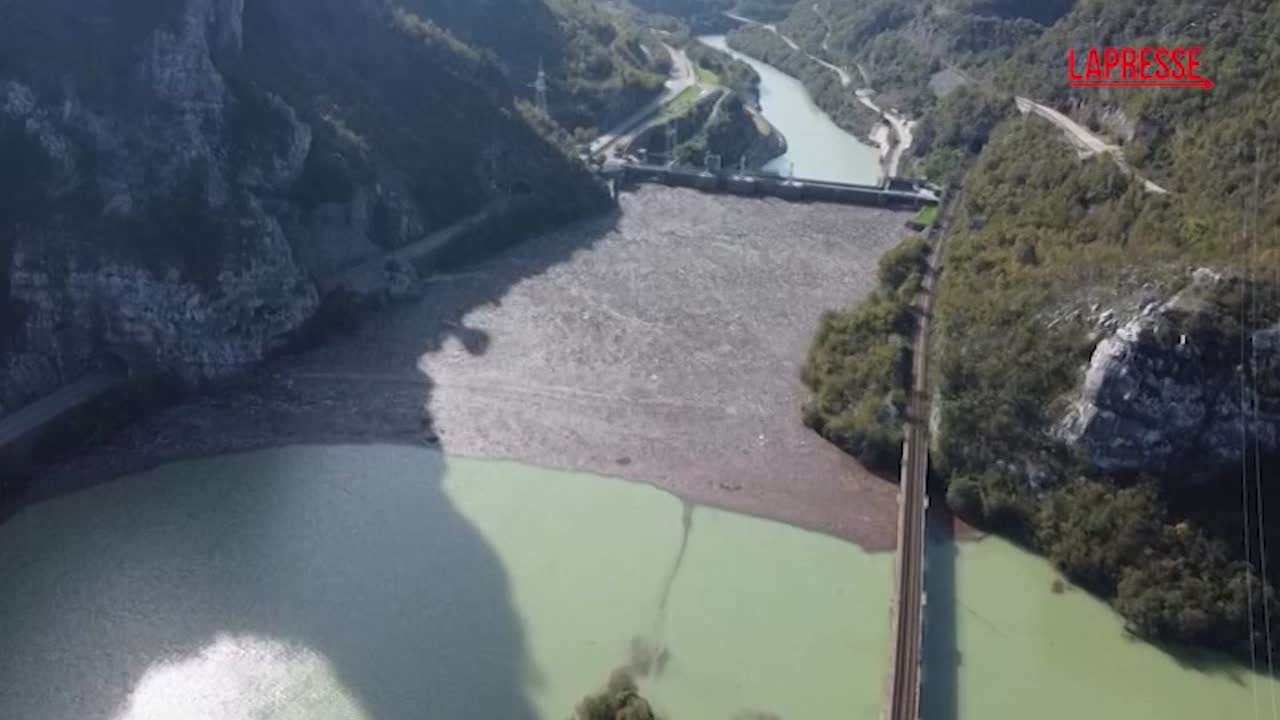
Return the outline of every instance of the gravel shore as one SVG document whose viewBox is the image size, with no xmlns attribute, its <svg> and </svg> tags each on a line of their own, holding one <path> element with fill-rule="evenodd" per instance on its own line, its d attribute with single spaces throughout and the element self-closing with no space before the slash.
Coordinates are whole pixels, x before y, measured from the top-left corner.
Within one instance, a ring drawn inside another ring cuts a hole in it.
<svg viewBox="0 0 1280 720">
<path fill-rule="evenodd" d="M 308 352 L 278 359 L 241 382 L 152 413 L 98 449 L 58 466 L 34 485 L 35 501 L 175 459 L 287 444 L 318 443 L 438 443 L 449 454 L 521 461 L 542 466 L 594 472 L 654 484 L 693 501 L 770 518 L 848 539 L 870 549 L 893 547 L 897 490 L 801 426 L 799 407 L 804 393 L 797 375 L 820 312 L 856 302 L 874 287 L 877 258 L 898 240 L 908 214 L 878 209 L 705 195 L 695 191 L 648 186 L 621 196 L 619 212 L 548 234 L 468 268 L 426 279 L 423 299 L 379 313 L 356 332 Z"/>
</svg>

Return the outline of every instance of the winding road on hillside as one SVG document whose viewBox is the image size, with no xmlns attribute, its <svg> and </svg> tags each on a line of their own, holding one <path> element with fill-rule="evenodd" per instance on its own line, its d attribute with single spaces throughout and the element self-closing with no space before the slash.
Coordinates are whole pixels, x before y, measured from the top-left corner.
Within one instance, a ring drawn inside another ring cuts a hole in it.
<svg viewBox="0 0 1280 720">
<path fill-rule="evenodd" d="M 591 155 L 597 155 L 620 143 L 625 146 L 651 125 L 661 109 L 691 87 L 699 86 L 694 64 L 685 51 L 663 43 L 672 60 L 672 69 L 663 91 L 659 96 L 642 107 L 612 129 L 599 137 L 590 144 L 589 148 Z M 702 95 L 714 90 L 710 88 L 702 88 Z"/>
<path fill-rule="evenodd" d="M 1048 121 L 1060 129 L 1066 138 L 1077 150 L 1082 158 L 1089 157 L 1098 154 L 1108 154 L 1125 174 L 1140 181 L 1148 192 L 1164 195 L 1170 191 L 1139 173 L 1124 159 L 1122 148 L 1105 140 L 1056 109 L 1022 96 L 1015 96 L 1015 102 L 1018 110 L 1024 115 L 1035 114 Z M 996 92 L 1001 92 L 989 83 L 984 83 L 957 66 L 949 64 L 946 66 L 969 83 L 986 86 Z"/>
<path fill-rule="evenodd" d="M 814 3 L 813 10 L 823 24 L 826 29 L 823 40 L 821 44 L 821 49 L 827 53 L 831 52 L 829 43 L 833 28 L 818 3 Z M 862 64 L 854 60 L 854 66 L 859 73 L 862 79 L 864 87 L 871 87 L 871 83 L 870 77 L 865 68 Z M 844 70 L 833 64 L 827 65 L 837 72 L 842 80 L 842 84 L 847 86 L 852 83 L 849 77 Z"/>
<path fill-rule="evenodd" d="M 1047 120 L 1062 130 L 1064 135 L 1079 151 L 1082 157 L 1090 157 L 1096 154 L 1106 154 L 1111 156 L 1113 160 L 1122 171 L 1142 183 L 1147 191 L 1157 194 L 1169 194 L 1168 190 L 1140 174 L 1130 166 L 1123 156 L 1122 147 L 1111 144 L 1059 111 L 1024 97 L 1018 96 L 1015 101 L 1019 111 L 1025 115 L 1033 113 Z"/>
<path fill-rule="evenodd" d="M 832 32 L 832 28 L 818 3 L 814 3 L 812 7 L 814 12 L 825 27 L 825 33 L 821 45 L 823 52 L 830 52 L 829 42 Z M 848 72 L 836 65 L 811 55 L 816 60 L 836 73 L 841 82 L 842 86 L 849 87 L 852 83 L 852 78 Z M 860 65 L 856 66 L 862 76 L 865 86 L 869 87 L 871 83 L 865 71 Z"/>
<path fill-rule="evenodd" d="M 733 12 L 724 12 L 725 16 L 736 21 L 746 24 L 759 26 L 774 33 L 788 45 L 792 50 L 801 51 L 800 46 L 787 36 L 779 32 L 776 25 L 768 23 L 764 23 Z"/>
</svg>

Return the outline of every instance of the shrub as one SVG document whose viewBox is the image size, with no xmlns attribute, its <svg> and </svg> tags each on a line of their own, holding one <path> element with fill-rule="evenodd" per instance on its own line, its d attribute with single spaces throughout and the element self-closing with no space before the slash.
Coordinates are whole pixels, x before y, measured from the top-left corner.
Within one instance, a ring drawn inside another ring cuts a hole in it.
<svg viewBox="0 0 1280 720">
<path fill-rule="evenodd" d="M 981 484 L 971 476 L 960 476 L 951 479 L 948 484 L 946 498 L 947 506 L 957 515 L 972 522 L 981 523 L 984 519 L 986 514 Z"/>
<path fill-rule="evenodd" d="M 888 290 L 896 291 L 904 285 L 912 275 L 922 275 L 927 271 L 930 246 L 923 237 L 912 236 L 880 257 L 878 277 L 881 286 Z"/>
<path fill-rule="evenodd" d="M 658 720 L 648 702 L 640 696 L 634 679 L 624 670 L 617 670 L 611 675 L 605 688 L 599 692 L 588 696 L 581 701 L 576 709 L 575 720 Z"/>
<path fill-rule="evenodd" d="M 880 264 L 880 288 L 859 305 L 842 312 L 824 312 L 800 378 L 811 391 L 802 409 L 805 424 L 870 467 L 892 473 L 900 459 L 911 362 L 911 339 L 916 326 L 911 303 L 929 247 L 922 238 L 912 237 L 885 255 Z"/>
</svg>

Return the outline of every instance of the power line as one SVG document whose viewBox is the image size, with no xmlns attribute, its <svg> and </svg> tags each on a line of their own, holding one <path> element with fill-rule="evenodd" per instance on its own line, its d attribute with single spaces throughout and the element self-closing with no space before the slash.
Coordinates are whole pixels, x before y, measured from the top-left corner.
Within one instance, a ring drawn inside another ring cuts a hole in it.
<svg viewBox="0 0 1280 720">
<path fill-rule="evenodd" d="M 1255 641 L 1254 612 L 1253 608 L 1251 548 L 1252 544 L 1249 505 L 1250 490 L 1249 485 L 1247 423 L 1246 417 L 1248 380 L 1246 371 L 1248 359 L 1246 343 L 1246 334 L 1248 306 L 1242 299 L 1240 310 L 1241 327 L 1240 344 L 1240 352 L 1242 372 L 1241 377 L 1240 403 L 1242 428 L 1241 441 L 1241 493 L 1245 570 L 1247 604 L 1248 644 L 1252 674 L 1251 685 L 1253 699 L 1254 719 L 1258 720 L 1260 716 L 1259 711 L 1257 687 L 1257 655 Z M 1245 231 L 1242 227 L 1240 239 L 1245 240 Z"/>
<path fill-rule="evenodd" d="M 1267 591 L 1268 585 L 1267 578 L 1268 566 L 1266 545 L 1264 499 L 1261 486 L 1261 452 L 1257 428 L 1259 421 L 1258 355 L 1256 340 L 1250 339 L 1251 364 L 1248 377 L 1252 383 L 1252 393 L 1254 461 L 1254 475 L 1260 562 L 1262 570 L 1262 598 L 1268 675 L 1273 681 L 1275 676 L 1270 607 Z M 1249 227 L 1251 234 L 1249 273 L 1251 278 L 1250 297 L 1254 328 L 1260 327 L 1261 321 L 1259 309 L 1256 266 L 1258 262 L 1258 239 L 1260 212 L 1261 175 L 1265 160 L 1265 149 L 1259 147 L 1255 157 L 1255 180 L 1251 223 Z M 1277 706 L 1275 682 L 1269 683 L 1272 717 L 1276 718 Z"/>
</svg>

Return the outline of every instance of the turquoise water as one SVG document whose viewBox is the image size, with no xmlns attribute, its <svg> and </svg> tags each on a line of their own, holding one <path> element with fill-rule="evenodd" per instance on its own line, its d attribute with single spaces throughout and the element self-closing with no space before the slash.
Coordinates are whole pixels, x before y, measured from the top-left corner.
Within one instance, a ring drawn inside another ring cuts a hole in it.
<svg viewBox="0 0 1280 720">
<path fill-rule="evenodd" d="M 681 502 L 646 485 L 512 464 L 445 458 L 430 450 L 387 446 L 289 448 L 176 464 L 26 509 L 0 528 L 0 575 L 11 590 L 1 594 L 0 717 L 91 720 L 291 718 L 484 718 L 564 720 L 581 697 L 603 685 L 610 672 L 648 652 L 664 661 L 641 679 L 646 694 L 670 718 L 732 718 L 749 711 L 787 718 L 876 717 L 887 658 L 892 559 L 825 536 Z"/>
<path fill-rule="evenodd" d="M 892 557 L 780 524 L 692 505 L 644 485 L 507 463 L 448 459 L 430 450 L 386 446 L 294 447 L 177 464 L 25 509 L 0 529 L 0 639 L 0 717 L 56 720 L 505 718 L 515 720 L 562 720 L 617 667 L 639 666 L 643 691 L 668 718 L 878 718 L 888 654 Z M 1056 575 L 1045 562 L 997 539 L 974 543 L 935 543 L 930 549 L 924 707 L 927 720 L 1142 718 L 1185 720 L 1251 716 L 1255 690 L 1264 717 L 1277 686 L 1222 658 L 1179 659 L 1128 637 L 1115 613 L 1081 591 L 1053 592 Z"/>
<path fill-rule="evenodd" d="M 787 153 L 769 163 L 765 169 L 798 177 L 830 181 L 871 184 L 879 182 L 881 172 L 879 150 L 862 142 L 836 125 L 832 119 L 816 105 L 801 82 L 771 66 L 727 47 L 724 36 L 699 36 L 702 43 L 730 54 L 754 68 L 761 80 L 759 89 L 761 112 L 786 138 L 788 145 Z"/>
<path fill-rule="evenodd" d="M 1028 717 L 1050 720 L 1158 718 L 1162 720 L 1195 720 L 1254 717 L 1255 690 L 1262 717 L 1272 717 L 1273 701 L 1280 697 L 1278 684 L 1226 658 L 1205 654 L 1177 657 L 1127 635 L 1121 619 L 1108 606 L 1076 588 L 1054 592 L 1055 580 L 1061 580 L 1048 563 L 1004 541 L 992 537 L 977 543 L 936 543 L 930 546 L 924 706 L 926 720 L 1021 720 Z"/>
</svg>

